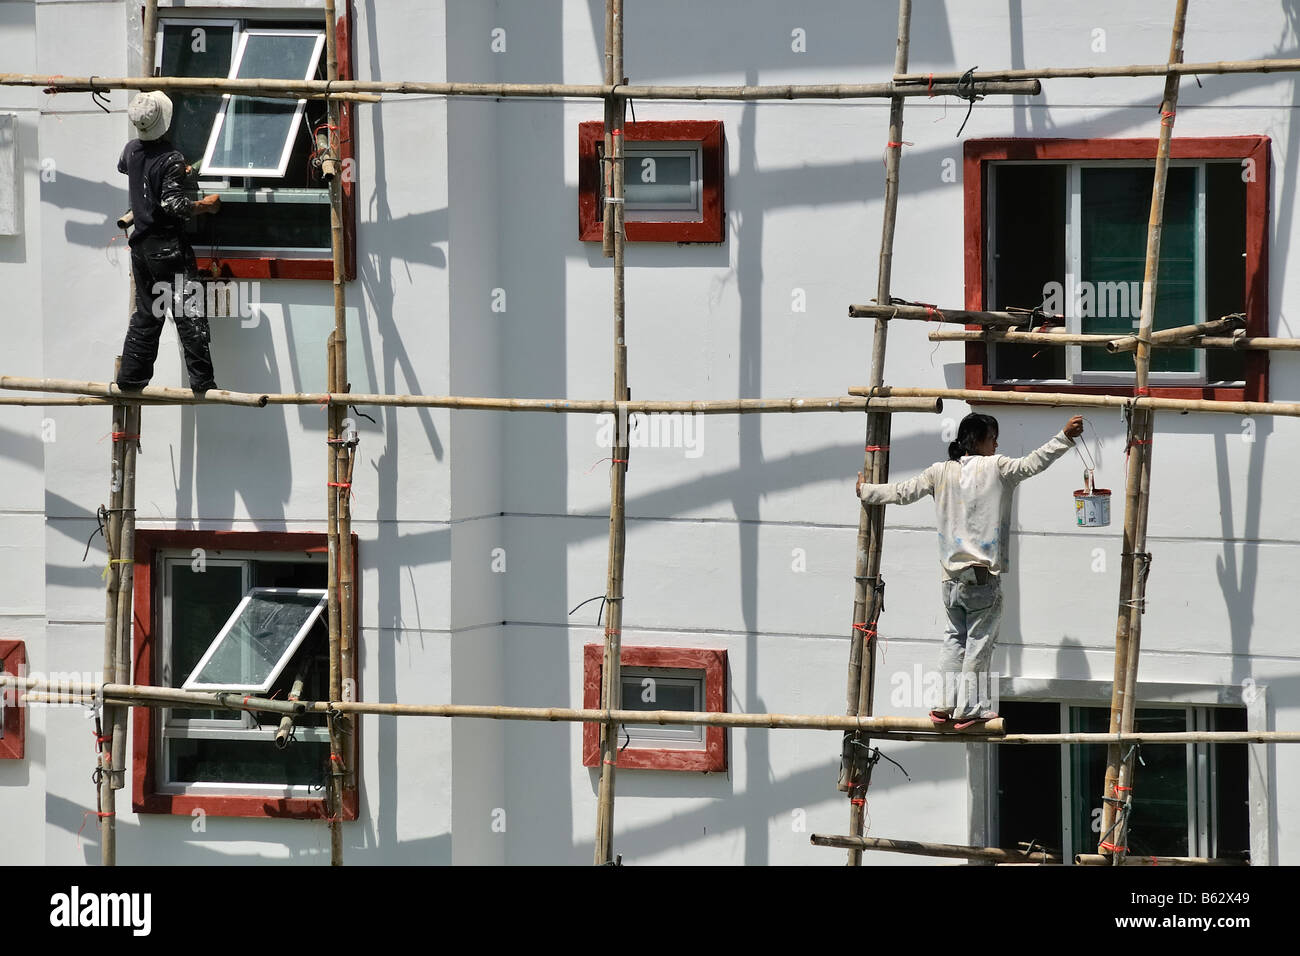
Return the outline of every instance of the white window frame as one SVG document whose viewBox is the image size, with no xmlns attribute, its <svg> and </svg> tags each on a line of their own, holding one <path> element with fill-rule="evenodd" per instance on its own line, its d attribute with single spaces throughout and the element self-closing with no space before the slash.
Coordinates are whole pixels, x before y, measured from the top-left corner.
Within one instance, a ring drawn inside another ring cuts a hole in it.
<svg viewBox="0 0 1300 956">
<path fill-rule="evenodd" d="M 251 795 L 290 798 L 302 798 L 316 796 L 309 785 L 262 784 L 249 782 L 232 783 L 207 781 L 179 782 L 170 779 L 168 741 L 183 739 L 214 739 L 262 741 L 271 748 L 278 723 L 259 726 L 255 716 L 248 712 L 234 712 L 234 719 L 173 717 L 173 710 L 202 710 L 208 708 L 196 707 L 159 708 L 155 752 L 157 772 L 157 792 L 172 795 Z M 160 555 L 158 566 L 162 576 L 162 616 L 160 630 L 160 680 L 163 686 L 173 686 L 172 659 L 172 599 L 171 569 L 175 565 L 192 565 L 193 557 L 190 551 L 168 550 Z M 242 566 L 241 590 L 247 593 L 250 585 L 251 562 L 284 561 L 294 563 L 326 563 L 315 556 L 296 552 L 229 551 L 206 558 L 206 566 Z M 300 742 L 329 743 L 327 728 L 295 725 L 294 736 Z"/>
<path fill-rule="evenodd" d="M 708 749 L 703 725 L 666 725 L 633 723 L 620 725 L 619 749 L 652 749 L 703 750 Z M 658 686 L 691 686 L 694 696 L 693 710 L 701 713 L 704 709 L 706 672 L 699 669 L 664 668 L 651 666 L 624 666 L 619 673 L 622 682 L 635 681 L 639 684 L 646 678 L 653 679 Z M 652 710 L 669 710 L 677 708 L 655 707 L 646 708 Z M 623 709 L 634 709 L 628 707 L 625 695 Z"/>
<path fill-rule="evenodd" d="M 237 607 L 211 642 L 189 677 L 182 686 L 184 690 L 209 692 L 228 691 L 250 691 L 265 694 L 272 687 L 325 610 L 328 591 L 323 589 L 273 588 L 259 587 L 248 589 Z M 317 603 L 262 682 L 257 684 L 233 683 L 208 683 L 197 679 L 233 631 L 236 623 L 243 615 L 254 599 L 259 595 L 318 596 Z"/>
<path fill-rule="evenodd" d="M 1153 162 L 1130 160 L 1099 160 L 1055 161 L 1011 160 L 992 163 L 994 167 L 1055 165 L 1066 167 L 1066 203 L 1064 229 L 1066 288 L 1063 300 L 1067 333 L 1082 333 L 1082 321 L 1070 286 L 1080 275 L 1082 253 L 1080 235 L 1082 207 L 1081 189 L 1082 169 L 1126 167 L 1151 169 Z M 988 378 L 991 383 L 1037 385 L 1086 385 L 1133 386 L 1136 372 L 1090 371 L 1082 369 L 1082 346 L 1066 347 L 1065 378 L 1012 378 L 1000 376 L 996 367 L 997 347 L 988 349 Z M 1194 322 L 1200 324 L 1206 321 L 1207 294 L 1205 245 L 1206 239 L 1206 165 L 1215 159 L 1170 160 L 1170 167 L 1193 167 L 1196 171 L 1196 255 L 1195 274 L 1197 279 Z M 998 177 L 990 175 L 985 195 L 986 233 L 984 239 L 993 268 L 986 268 L 985 285 L 989 302 L 997 302 L 996 283 L 1000 253 L 996 245 L 996 193 Z M 1149 372 L 1151 385 L 1178 386 L 1199 386 L 1208 384 L 1204 349 L 1194 351 L 1197 369 L 1191 372 Z"/>
<path fill-rule="evenodd" d="M 202 162 L 202 172 L 230 176 L 280 178 L 285 175 L 296 138 L 299 133 L 306 104 L 306 98 L 297 100 L 289 133 L 286 137 L 277 167 L 250 168 L 222 167 L 213 165 L 212 158 L 225 126 L 232 99 L 240 94 L 223 94 L 221 107 L 216 115 Z M 237 78 L 249 39 L 253 37 L 282 36 L 313 36 L 315 40 L 312 57 L 304 79 L 311 79 L 318 68 L 325 41 L 323 29 L 246 27 L 240 33 L 229 71 L 229 79 Z"/>
<path fill-rule="evenodd" d="M 660 222 L 695 222 L 703 219 L 703 143 L 687 141 L 635 141 L 625 143 L 625 182 L 634 175 L 639 176 L 639 171 L 630 160 L 634 154 L 641 158 L 672 157 L 683 156 L 689 159 L 691 171 L 690 187 L 692 196 L 689 202 L 652 204 L 628 200 L 625 211 L 625 221 Z M 602 156 L 599 163 L 602 178 L 598 185 L 602 192 L 597 198 L 603 205 L 605 160 Z"/>
<path fill-rule="evenodd" d="M 1245 710 L 1247 732 L 1268 730 L 1267 687 L 1260 682 L 1252 685 L 1248 696 L 1241 685 L 1214 685 L 1151 683 L 1140 682 L 1137 689 L 1139 709 L 1161 708 L 1189 710 L 1188 730 L 1203 730 L 1216 709 L 1227 707 Z M 1059 727 L 1068 728 L 1070 707 L 1110 707 L 1111 682 L 1003 677 L 999 695 L 1005 700 L 1059 704 Z M 1193 855 L 1217 856 L 1216 834 L 1210 833 L 1209 822 L 1216 814 L 1212 744 L 1187 745 L 1189 754 L 1188 783 L 1189 846 Z M 998 830 L 996 744 L 967 744 L 970 795 L 969 841 L 973 845 L 992 845 Z M 1249 843 L 1252 866 L 1268 866 L 1271 860 L 1272 795 L 1268 786 L 1272 771 L 1272 748 L 1266 744 L 1247 744 L 1247 794 L 1249 802 Z M 1063 850 L 1073 845 L 1070 779 L 1070 749 L 1068 745 L 1061 748 L 1060 778 Z M 1073 852 L 1065 852 L 1064 865 L 1073 865 Z M 1084 846 L 1083 852 L 1096 852 Z"/>
</svg>

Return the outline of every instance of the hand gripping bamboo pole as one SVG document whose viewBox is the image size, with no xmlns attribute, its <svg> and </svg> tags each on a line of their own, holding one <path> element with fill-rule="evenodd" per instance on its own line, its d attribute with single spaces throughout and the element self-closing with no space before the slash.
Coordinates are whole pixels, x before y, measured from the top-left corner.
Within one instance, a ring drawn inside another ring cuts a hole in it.
<svg viewBox="0 0 1300 956">
<path fill-rule="evenodd" d="M 1137 669 L 1146 580 L 1151 558 L 1145 553 L 1154 412 L 1149 408 L 1134 408 L 1131 421 L 1131 456 L 1127 475 L 1124 544 L 1117 625 L 1110 732 L 1133 732 Z M 1136 396 L 1148 393 L 1150 340 L 1154 322 L 1166 184 L 1173 125 L 1178 102 L 1179 75 L 1171 71 L 1166 77 L 1161 107 L 1161 124 L 1154 173 L 1146 253 L 1141 314 L 1136 352 Z M 1127 816 L 1131 806 L 1135 749 L 1113 745 L 1108 748 L 1099 852 L 1111 854 L 1117 866 L 1126 851 Z M 1177 0 L 1168 62 L 1179 63 L 1182 57 L 1187 0 Z"/>
<path fill-rule="evenodd" d="M 881 609 L 883 589 L 880 572 L 884 527 L 884 505 L 860 506 L 858 532 L 855 551 L 854 598 L 847 685 L 847 710 L 850 715 L 872 715 L 875 672 L 875 625 Z M 891 98 L 889 133 L 886 151 L 886 178 L 878 272 L 877 301 L 887 303 L 890 299 L 893 247 L 898 201 L 904 98 Z M 870 782 L 869 740 L 858 733 L 846 734 L 842 742 L 840 786 L 850 792 L 849 833 L 855 836 L 862 834 L 865 794 Z M 887 482 L 889 474 L 889 448 L 893 422 L 890 414 L 873 412 L 868 414 L 863 472 L 872 483 Z M 895 72 L 906 72 L 910 38 L 911 0 L 899 0 Z M 889 321 L 878 317 L 874 331 L 871 376 L 872 388 L 882 385 Z M 861 865 L 861 849 L 851 846 L 847 855 L 847 866 Z"/>
<path fill-rule="evenodd" d="M 630 448 L 627 413 L 622 408 L 616 415 L 616 439 L 610 471 L 611 499 L 606 598 L 606 623 L 602 670 L 601 707 L 608 710 L 621 710 L 621 633 L 623 618 L 623 582 L 626 538 L 625 515 L 626 472 Z M 625 259 L 624 210 L 625 184 L 623 127 L 626 117 L 626 98 L 610 95 L 606 112 L 612 162 L 612 191 L 604 213 L 611 228 L 613 251 L 614 400 L 625 403 L 629 398 L 627 379 L 627 351 L 625 339 Z M 617 726 L 603 723 L 600 735 L 600 756 L 594 862 L 598 865 L 614 864 L 613 835 Z M 624 79 L 623 45 L 624 29 L 622 0 L 607 0 L 612 55 L 608 61 L 612 75 L 606 78 L 611 85 Z"/>
</svg>

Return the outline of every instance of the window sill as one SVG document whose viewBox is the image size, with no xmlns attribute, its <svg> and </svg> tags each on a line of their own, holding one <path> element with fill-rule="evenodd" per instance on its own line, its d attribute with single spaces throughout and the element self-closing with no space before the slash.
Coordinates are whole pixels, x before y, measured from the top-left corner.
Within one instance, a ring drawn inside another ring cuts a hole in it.
<svg viewBox="0 0 1300 956">
<path fill-rule="evenodd" d="M 331 258 L 305 258 L 297 259 L 267 256 L 261 257 L 221 258 L 214 278 L 229 279 L 299 279 L 333 281 L 333 263 Z M 196 255 L 197 266 L 201 274 L 212 275 L 213 258 Z M 355 274 L 345 269 L 344 280 L 349 281 L 355 278 Z"/>
<path fill-rule="evenodd" d="M 272 798 L 256 795 L 200 795 L 153 793 L 132 799 L 132 810 L 137 813 L 163 814 L 193 816 L 196 810 L 212 816 L 320 820 L 329 818 L 325 798 Z M 357 790 L 349 788 L 345 791 L 343 803 L 343 821 L 355 821 L 359 815 Z M 137 762 L 144 760 L 144 756 L 138 753 L 133 756 Z"/>
</svg>

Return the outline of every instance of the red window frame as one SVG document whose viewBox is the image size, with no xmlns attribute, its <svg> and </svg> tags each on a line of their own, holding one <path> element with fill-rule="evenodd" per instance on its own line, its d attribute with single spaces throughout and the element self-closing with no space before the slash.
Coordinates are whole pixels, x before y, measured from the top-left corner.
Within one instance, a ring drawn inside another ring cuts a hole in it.
<svg viewBox="0 0 1300 956">
<path fill-rule="evenodd" d="M 333 257 L 296 258 L 258 254 L 246 254 L 241 256 L 225 257 L 195 256 L 200 272 L 224 279 L 284 279 L 333 280 Z M 356 184 L 353 177 L 341 180 L 344 279 L 350 281 L 356 279 Z M 353 79 L 353 36 L 351 27 L 353 0 L 342 0 L 342 12 L 337 17 L 337 53 L 339 77 L 343 81 Z M 341 168 L 356 169 L 356 149 L 352 102 L 340 101 L 339 137 Z"/>
<path fill-rule="evenodd" d="M 986 224 L 985 220 L 988 164 L 1000 160 L 1048 160 L 1067 161 L 1155 159 L 1157 139 L 978 139 L 965 143 L 963 175 L 964 201 L 965 295 L 967 310 L 985 309 Z M 1254 181 L 1246 183 L 1246 328 L 1249 336 L 1269 335 L 1268 280 L 1269 176 L 1270 138 L 1263 136 L 1172 138 L 1171 158 L 1253 161 Z M 1229 401 L 1268 401 L 1268 351 L 1245 352 L 1245 386 L 1151 386 L 1150 395 L 1159 397 Z M 1011 384 L 987 382 L 987 348 L 983 342 L 967 342 L 966 347 L 966 388 L 990 392 L 989 402 L 996 403 L 995 391 L 1048 392 L 1133 396 L 1135 385 Z"/>
<path fill-rule="evenodd" d="M 723 123 L 719 121 L 648 121 L 625 123 L 624 142 L 684 142 L 701 144 L 702 220 L 681 222 L 629 221 L 625 223 L 627 241 L 640 241 L 695 243 L 721 243 L 725 241 L 725 168 Z M 604 142 L 603 122 L 590 121 L 579 124 L 579 236 L 582 241 L 600 241 L 604 225 L 597 214 L 600 174 L 597 147 Z"/>
<path fill-rule="evenodd" d="M 727 651 L 719 649 L 631 646 L 622 646 L 620 660 L 624 667 L 651 667 L 699 670 L 704 672 L 704 711 L 726 713 Z M 709 772 L 727 771 L 727 749 L 725 727 L 705 727 L 705 750 L 687 750 L 667 748 L 630 748 L 618 752 L 615 763 L 616 768 Z M 584 709 L 599 709 L 603 665 L 603 644 L 588 644 L 584 646 L 583 665 Z M 599 724 L 587 723 L 583 725 L 583 765 L 589 767 L 600 766 Z"/>
<path fill-rule="evenodd" d="M 17 687 L 8 687 L 2 693 L 5 700 L 3 711 L 3 736 L 0 740 L 0 759 L 23 759 L 25 755 L 25 717 L 26 705 L 21 704 L 19 700 L 23 691 Z M 0 672 L 19 677 L 26 676 L 26 653 L 25 642 L 16 640 L 0 640 Z"/>
<path fill-rule="evenodd" d="M 158 553 L 163 550 L 250 551 L 324 553 L 329 548 L 326 533 L 162 530 L 137 530 L 135 541 L 134 588 L 134 683 L 142 685 L 158 685 L 154 635 L 161 629 L 154 603 L 154 582 Z M 320 819 L 329 817 L 325 798 L 269 798 L 263 795 L 172 794 L 158 791 L 156 708 L 133 708 L 132 763 L 132 808 L 135 812 L 189 816 L 197 808 L 212 816 Z M 343 820 L 357 820 L 359 803 L 357 786 L 360 726 L 355 721 L 347 743 L 349 767 L 355 768 L 344 788 Z M 357 567 L 357 536 L 352 536 L 353 567 Z M 356 609 L 360 601 L 354 601 L 354 633 L 358 633 Z"/>
</svg>

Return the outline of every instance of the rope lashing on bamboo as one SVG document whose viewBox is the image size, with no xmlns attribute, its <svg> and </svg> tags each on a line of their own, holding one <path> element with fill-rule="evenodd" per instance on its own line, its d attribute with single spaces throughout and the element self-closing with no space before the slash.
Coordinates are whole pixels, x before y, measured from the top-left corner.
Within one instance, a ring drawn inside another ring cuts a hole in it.
<svg viewBox="0 0 1300 956">
<path fill-rule="evenodd" d="M 867 452 L 885 452 L 889 451 L 890 447 L 889 445 L 868 445 L 863 449 Z"/>
<path fill-rule="evenodd" d="M 960 138 L 966 124 L 970 117 L 975 102 L 982 98 L 974 92 L 974 74 L 977 67 L 972 67 L 964 73 L 958 81 L 956 95 L 967 100 L 968 104 L 968 110 L 955 137 Z"/>
</svg>

